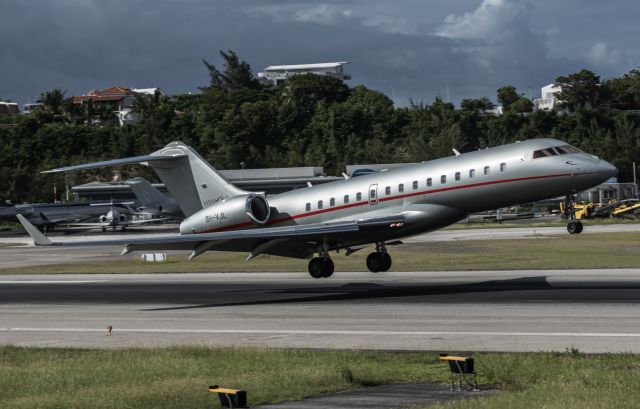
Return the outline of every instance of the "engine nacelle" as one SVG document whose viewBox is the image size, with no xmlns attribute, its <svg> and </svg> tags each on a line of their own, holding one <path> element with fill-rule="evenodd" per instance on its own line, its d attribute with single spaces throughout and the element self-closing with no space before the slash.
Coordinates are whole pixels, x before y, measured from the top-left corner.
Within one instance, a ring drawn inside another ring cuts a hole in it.
<svg viewBox="0 0 640 409">
<path fill-rule="evenodd" d="M 101 215 L 103 216 L 100 216 L 99 221 L 102 223 L 107 223 L 108 221 L 107 217 L 105 215 Z"/>
<path fill-rule="evenodd" d="M 254 193 L 236 196 L 208 207 L 192 215 L 180 224 L 180 234 L 200 233 L 226 230 L 247 228 L 253 225 L 263 225 L 269 220 L 270 214 L 270 208 L 267 200 L 264 196 Z"/>
</svg>

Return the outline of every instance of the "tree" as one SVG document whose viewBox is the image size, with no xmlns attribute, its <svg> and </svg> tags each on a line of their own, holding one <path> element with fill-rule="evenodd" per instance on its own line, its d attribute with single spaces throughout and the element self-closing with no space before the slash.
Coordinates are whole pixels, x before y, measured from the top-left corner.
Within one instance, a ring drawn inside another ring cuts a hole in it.
<svg viewBox="0 0 640 409">
<path fill-rule="evenodd" d="M 503 106 L 503 111 L 505 112 L 509 110 L 512 104 L 516 102 L 522 95 L 518 94 L 516 88 L 510 85 L 508 86 L 503 86 L 497 90 L 497 99 L 499 103 Z"/>
<path fill-rule="evenodd" d="M 486 97 L 474 99 L 465 99 L 461 101 L 461 110 L 477 113 L 481 113 L 485 111 L 490 110 L 494 108 L 494 104 Z"/>
<path fill-rule="evenodd" d="M 579 108 L 595 108 L 598 101 L 600 86 L 600 78 L 590 70 L 582 69 L 580 72 L 567 75 L 556 77 L 555 84 L 561 87 L 562 91 L 556 94 L 558 100 L 563 104 L 573 111 Z"/>
<path fill-rule="evenodd" d="M 214 65 L 204 60 L 203 61 L 209 72 L 210 78 L 210 87 L 221 87 L 228 90 L 251 89 L 260 89 L 260 84 L 254 77 L 250 65 L 245 61 L 240 61 L 235 52 L 231 50 L 223 51 L 218 51 L 224 60 L 224 71 L 220 73 Z"/>
<path fill-rule="evenodd" d="M 533 104 L 531 100 L 523 96 L 521 96 L 515 101 L 510 105 L 510 111 L 512 111 L 518 113 L 525 113 L 532 112 L 533 110 Z"/>
<path fill-rule="evenodd" d="M 53 90 L 44 92 L 40 94 L 39 100 L 42 104 L 42 111 L 53 116 L 54 117 L 58 117 L 62 115 L 64 110 L 65 96 L 65 92 L 60 89 L 53 89 Z"/>
<path fill-rule="evenodd" d="M 614 108 L 632 110 L 640 109 L 640 69 L 634 69 L 622 77 L 610 79 L 603 82 L 601 89 L 601 97 L 609 107 Z"/>
</svg>

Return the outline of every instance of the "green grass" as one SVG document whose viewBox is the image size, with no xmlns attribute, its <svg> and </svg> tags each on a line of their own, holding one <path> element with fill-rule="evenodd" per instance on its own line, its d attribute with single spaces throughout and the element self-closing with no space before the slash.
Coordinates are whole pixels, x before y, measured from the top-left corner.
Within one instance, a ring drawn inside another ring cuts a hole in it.
<svg viewBox="0 0 640 409">
<path fill-rule="evenodd" d="M 640 232 L 542 236 L 536 238 L 513 240 L 489 240 L 419 243 L 388 247 L 394 261 L 392 271 L 425 271 L 537 269 L 604 268 L 628 268 L 637 267 L 640 260 Z M 219 272 L 306 271 L 308 261 L 270 256 L 261 256 L 249 262 L 244 261 L 246 253 L 209 252 L 187 263 L 187 253 L 170 255 L 167 263 L 152 263 L 140 261 L 137 256 L 115 257 L 107 261 L 1 269 L 0 274 L 35 273 L 146 273 Z M 344 252 L 333 256 L 337 271 L 365 271 L 365 257 L 374 248 L 367 248 L 345 258 Z"/>
<path fill-rule="evenodd" d="M 160 409 L 217 407 L 215 396 L 207 392 L 207 387 L 212 384 L 248 390 L 249 404 L 253 406 L 264 403 L 298 399 L 323 393 L 393 382 L 448 381 L 448 368 L 431 352 L 326 351 L 244 348 L 177 347 L 165 348 L 97 350 L 2 347 L 0 351 L 0 407 L 16 409 L 56 409 L 95 408 Z M 502 392 L 488 398 L 454 403 L 446 408 L 556 408 L 560 409 L 635 408 L 640 400 L 640 357 L 636 355 L 583 355 L 574 350 L 564 353 L 490 353 L 474 354 L 480 384 L 499 388 Z"/>
<path fill-rule="evenodd" d="M 18 223 L 0 221 L 0 232 L 3 231 L 24 231 L 23 227 Z"/>
<path fill-rule="evenodd" d="M 564 228 L 567 224 L 567 220 L 558 218 L 557 220 L 544 221 L 538 222 L 533 219 L 526 223 L 516 223 L 511 221 L 507 221 L 501 224 L 493 222 L 456 223 L 446 227 L 445 230 L 455 230 L 503 228 L 525 228 L 548 227 L 560 227 Z M 640 224 L 640 218 L 632 217 L 619 217 L 615 218 L 596 218 L 582 221 L 586 226 L 593 225 L 604 225 L 627 224 Z"/>
<path fill-rule="evenodd" d="M 518 408 L 571 409 L 633 409 L 640 407 L 640 356 L 629 354 L 584 355 L 574 350 L 566 353 L 489 354 L 477 356 L 483 381 L 491 382 L 507 392 L 497 394 L 486 399 L 459 401 L 447 405 L 429 406 L 429 409 L 469 409 L 490 408 L 495 409 Z"/>
</svg>

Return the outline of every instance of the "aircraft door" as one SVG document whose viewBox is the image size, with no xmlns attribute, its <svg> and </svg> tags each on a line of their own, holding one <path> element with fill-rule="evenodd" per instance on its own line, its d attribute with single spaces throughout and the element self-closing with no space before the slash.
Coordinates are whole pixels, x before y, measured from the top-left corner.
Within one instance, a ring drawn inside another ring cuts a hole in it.
<svg viewBox="0 0 640 409">
<path fill-rule="evenodd" d="M 369 204 L 372 205 L 377 205 L 378 203 L 378 196 L 377 191 L 378 185 L 376 184 L 371 184 L 369 188 Z"/>
</svg>

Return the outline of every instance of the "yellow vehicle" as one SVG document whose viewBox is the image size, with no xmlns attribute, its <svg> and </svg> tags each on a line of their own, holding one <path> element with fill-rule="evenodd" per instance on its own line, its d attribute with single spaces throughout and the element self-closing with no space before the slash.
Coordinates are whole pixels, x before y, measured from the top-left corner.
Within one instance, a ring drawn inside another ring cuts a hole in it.
<svg viewBox="0 0 640 409">
<path fill-rule="evenodd" d="M 612 201 L 606 204 L 601 204 L 595 205 L 591 203 L 578 203 L 574 204 L 575 217 L 577 220 L 588 219 L 598 217 L 622 217 L 635 214 L 635 213 L 640 212 L 640 202 L 636 199 L 625 199 L 627 200 L 616 201 Z M 566 214 L 565 209 L 565 203 L 563 200 L 560 204 L 560 209 L 563 214 Z"/>
<path fill-rule="evenodd" d="M 593 217 L 592 212 L 594 208 L 594 205 L 590 203 L 587 204 L 577 203 L 573 205 L 575 214 L 575 218 L 578 220 L 587 219 Z M 565 202 L 561 200 L 560 205 L 560 209 L 561 213 L 565 214 Z"/>
</svg>

